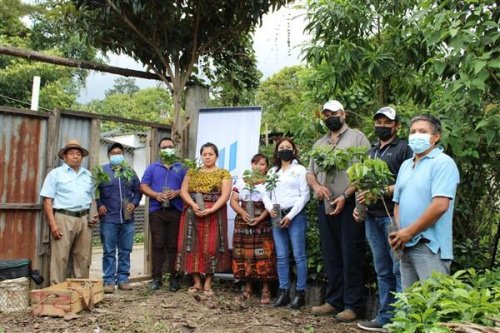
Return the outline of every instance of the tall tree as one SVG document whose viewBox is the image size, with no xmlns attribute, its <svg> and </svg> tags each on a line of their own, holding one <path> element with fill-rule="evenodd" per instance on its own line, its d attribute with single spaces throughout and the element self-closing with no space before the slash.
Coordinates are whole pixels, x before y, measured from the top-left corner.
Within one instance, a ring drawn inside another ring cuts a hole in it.
<svg viewBox="0 0 500 333">
<path fill-rule="evenodd" d="M 154 0 L 150 1 L 130 0 L 67 0 L 76 6 L 78 12 L 68 6 L 65 20 L 68 26 L 76 27 L 95 46 L 105 52 L 109 51 L 126 54 L 147 66 L 161 77 L 172 91 L 174 107 L 173 137 L 177 141 L 181 141 L 184 121 L 181 115 L 181 99 L 187 82 L 198 62 L 200 56 L 213 56 L 237 42 L 257 24 L 261 21 L 262 16 L 270 10 L 274 10 L 287 3 L 287 0 L 268 0 L 234 1 L 230 0 L 212 1 L 187 0 L 181 1 Z"/>
<path fill-rule="evenodd" d="M 135 80 L 134 78 L 121 77 L 116 79 L 115 79 L 113 87 L 110 89 L 105 91 L 105 96 L 107 96 L 115 94 L 124 94 L 131 95 L 140 90 L 138 86 L 136 85 Z"/>
</svg>

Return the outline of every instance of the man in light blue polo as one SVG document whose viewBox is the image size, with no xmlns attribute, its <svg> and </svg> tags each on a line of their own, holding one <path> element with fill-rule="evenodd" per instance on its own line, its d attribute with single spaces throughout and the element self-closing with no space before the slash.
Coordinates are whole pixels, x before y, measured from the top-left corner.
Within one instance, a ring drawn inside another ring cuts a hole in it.
<svg viewBox="0 0 500 333">
<path fill-rule="evenodd" d="M 404 161 L 398 173 L 394 194 L 394 216 L 400 227 L 400 231 L 389 233 L 389 241 L 393 249 L 403 249 L 400 268 L 403 290 L 417 281 L 426 280 L 434 271 L 449 274 L 451 261 L 453 259 L 452 222 L 454 202 L 457 186 L 459 182 L 459 171 L 453 159 L 444 153 L 442 148 L 437 146 L 441 136 L 441 125 L 438 119 L 429 115 L 421 115 L 412 119 L 410 125 L 409 145 L 414 152 L 414 158 Z"/>
<path fill-rule="evenodd" d="M 70 140 L 58 153 L 59 158 L 64 160 L 65 164 L 50 171 L 45 180 L 40 193 L 43 198 L 44 209 L 49 225 L 51 233 L 50 239 L 51 243 L 50 266 L 49 272 L 51 285 L 65 281 L 69 259 L 71 256 L 73 264 L 72 270 L 76 278 L 88 278 L 89 274 L 92 231 L 92 226 L 97 220 L 97 216 L 89 218 L 89 211 L 93 199 L 92 190 L 92 181 L 90 171 L 81 166 L 83 158 L 88 155 L 88 151 L 80 145 L 77 140 Z"/>
</svg>

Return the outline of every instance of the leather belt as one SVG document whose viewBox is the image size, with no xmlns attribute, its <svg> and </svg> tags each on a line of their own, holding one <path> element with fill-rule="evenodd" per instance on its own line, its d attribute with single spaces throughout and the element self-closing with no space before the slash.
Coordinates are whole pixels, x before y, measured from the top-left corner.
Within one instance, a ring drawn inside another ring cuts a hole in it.
<svg viewBox="0 0 500 333">
<path fill-rule="evenodd" d="M 71 211 L 63 209 L 55 209 L 55 211 L 61 214 L 68 215 L 74 217 L 81 217 L 87 215 L 89 212 L 89 210 L 73 211 Z"/>
</svg>

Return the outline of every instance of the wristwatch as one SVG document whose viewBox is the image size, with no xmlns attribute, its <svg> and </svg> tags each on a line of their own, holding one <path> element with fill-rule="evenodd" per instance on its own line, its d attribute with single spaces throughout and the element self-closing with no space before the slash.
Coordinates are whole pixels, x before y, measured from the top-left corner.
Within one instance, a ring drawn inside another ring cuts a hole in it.
<svg viewBox="0 0 500 333">
<path fill-rule="evenodd" d="M 348 192 L 343 192 L 345 193 L 342 193 L 342 195 L 346 201 L 349 197 L 350 196 L 346 193 Z"/>
</svg>

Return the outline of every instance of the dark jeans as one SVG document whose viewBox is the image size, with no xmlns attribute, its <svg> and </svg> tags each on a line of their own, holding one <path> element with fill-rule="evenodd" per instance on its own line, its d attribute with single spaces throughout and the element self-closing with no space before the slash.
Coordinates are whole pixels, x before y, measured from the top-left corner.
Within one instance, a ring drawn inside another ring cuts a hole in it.
<svg viewBox="0 0 500 333">
<path fill-rule="evenodd" d="M 149 221 L 152 239 L 152 279 L 160 279 L 162 276 L 162 267 L 166 259 L 168 260 L 167 269 L 167 273 L 174 273 L 175 262 L 177 251 L 177 241 L 179 229 L 180 216 L 181 214 L 178 210 L 174 209 L 175 210 L 162 210 L 150 213 L 149 216 Z"/>
<path fill-rule="evenodd" d="M 362 309 L 364 292 L 364 283 L 365 249 L 366 248 L 365 237 L 364 223 L 356 223 L 352 216 L 353 210 L 355 206 L 354 201 L 348 199 L 341 213 L 336 216 L 324 214 L 324 205 L 320 203 L 318 210 L 318 218 L 320 234 L 322 256 L 328 281 L 325 298 L 325 301 L 339 310 L 346 309 L 350 309 L 359 314 Z"/>
</svg>

